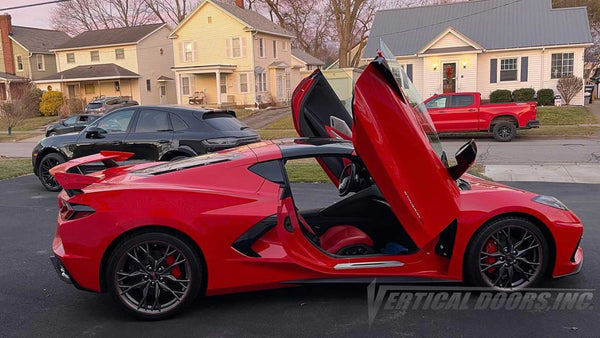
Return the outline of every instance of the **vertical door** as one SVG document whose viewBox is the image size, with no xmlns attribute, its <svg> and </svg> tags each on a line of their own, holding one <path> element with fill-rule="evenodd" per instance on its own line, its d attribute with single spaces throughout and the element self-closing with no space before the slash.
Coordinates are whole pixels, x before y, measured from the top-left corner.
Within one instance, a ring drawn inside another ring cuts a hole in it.
<svg viewBox="0 0 600 338">
<path fill-rule="evenodd" d="M 76 94 L 75 85 L 68 85 L 68 98 L 75 98 L 76 96 Z"/>
<path fill-rule="evenodd" d="M 161 84 L 160 87 L 160 102 L 161 104 L 165 104 L 168 102 L 167 97 L 167 95 L 166 84 Z"/>
<path fill-rule="evenodd" d="M 443 78 L 443 93 L 456 93 L 456 63 L 443 63 L 443 70 L 442 74 Z"/>
<path fill-rule="evenodd" d="M 219 89 L 221 97 L 221 102 L 223 103 L 227 102 L 227 78 L 226 74 L 220 74 L 220 89 Z"/>
<path fill-rule="evenodd" d="M 282 102 L 283 100 L 283 95 L 284 91 L 283 89 L 284 77 L 284 73 L 278 71 L 276 79 L 277 93 L 277 101 Z"/>
</svg>

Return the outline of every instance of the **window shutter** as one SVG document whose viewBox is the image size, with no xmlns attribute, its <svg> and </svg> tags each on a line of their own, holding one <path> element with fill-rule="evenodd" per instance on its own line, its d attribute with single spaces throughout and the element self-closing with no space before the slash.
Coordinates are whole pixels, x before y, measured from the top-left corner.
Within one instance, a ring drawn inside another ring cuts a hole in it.
<svg viewBox="0 0 600 338">
<path fill-rule="evenodd" d="M 247 38 L 243 37 L 241 39 L 241 56 L 244 57 L 246 56 L 246 39 Z"/>
<path fill-rule="evenodd" d="M 193 74 L 189 74 L 189 81 L 190 95 L 192 96 L 194 95 L 196 90 L 195 89 L 195 75 Z"/>
<path fill-rule="evenodd" d="M 409 79 L 413 82 L 413 64 L 407 64 L 406 67 L 406 72 Z"/>
<path fill-rule="evenodd" d="M 528 57 L 522 57 L 521 60 L 521 82 L 527 82 L 528 80 Z"/>
<path fill-rule="evenodd" d="M 491 59 L 490 62 L 490 83 L 497 83 L 497 59 Z"/>
<path fill-rule="evenodd" d="M 179 42 L 179 60 L 180 62 L 184 62 L 184 44 L 183 42 Z"/>
<path fill-rule="evenodd" d="M 197 45 L 196 41 L 193 41 L 192 46 L 192 59 L 193 61 L 197 61 Z"/>
<path fill-rule="evenodd" d="M 227 38 L 226 41 L 226 46 L 227 56 L 228 58 L 232 58 L 232 43 L 231 38 Z"/>
</svg>

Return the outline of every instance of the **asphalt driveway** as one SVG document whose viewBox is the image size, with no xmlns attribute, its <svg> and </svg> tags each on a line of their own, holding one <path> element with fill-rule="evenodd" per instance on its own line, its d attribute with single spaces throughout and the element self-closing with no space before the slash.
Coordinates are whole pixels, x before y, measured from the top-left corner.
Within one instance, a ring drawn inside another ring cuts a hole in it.
<svg viewBox="0 0 600 338">
<path fill-rule="evenodd" d="M 50 247 L 55 228 L 56 206 L 56 194 L 44 191 L 35 177 L 28 176 L 0 182 L 0 236 L 3 244 L 0 248 L 2 260 L 0 272 L 0 336 L 54 337 L 93 336 L 170 336 L 174 337 L 223 336 L 392 336 L 509 336 L 520 337 L 543 336 L 597 336 L 600 331 L 600 309 L 543 311 L 529 310 L 464 311 L 456 310 L 384 311 L 379 313 L 370 327 L 368 323 L 366 285 L 312 285 L 295 288 L 205 298 L 200 300 L 188 311 L 173 319 L 159 322 L 139 322 L 124 316 L 107 295 L 80 291 L 60 281 L 48 260 L 51 253 Z M 562 288 L 594 288 L 600 284 L 600 207 L 600 185 L 553 183 L 520 183 L 512 182 L 513 186 L 556 196 L 562 200 L 582 218 L 586 226 L 582 245 L 585 251 L 585 265 L 581 274 L 545 283 L 543 287 Z M 299 184 L 294 191 L 302 207 L 314 207 L 335 198 L 335 190 L 328 185 L 316 184 Z"/>
</svg>

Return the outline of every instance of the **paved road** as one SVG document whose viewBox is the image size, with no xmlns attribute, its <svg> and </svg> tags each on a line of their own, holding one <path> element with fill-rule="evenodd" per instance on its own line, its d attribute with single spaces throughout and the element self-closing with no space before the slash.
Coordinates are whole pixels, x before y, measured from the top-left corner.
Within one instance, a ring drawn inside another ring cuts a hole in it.
<svg viewBox="0 0 600 338">
<path fill-rule="evenodd" d="M 96 294 L 80 291 L 59 281 L 48 261 L 56 214 L 56 194 L 44 191 L 34 177 L 29 176 L 0 182 L 0 237 L 3 241 L 0 251 L 2 261 L 0 272 L 0 336 L 50 337 L 123 336 L 145 337 L 168 336 L 174 337 L 225 336 L 392 336 L 480 336 L 501 337 L 566 336 L 573 335 L 589 337 L 598 335 L 600 331 L 600 309 L 581 311 L 462 311 L 380 311 L 372 325 L 368 326 L 366 286 L 362 285 L 313 285 L 304 287 L 204 298 L 180 316 L 171 320 L 149 323 L 132 320 L 121 313 L 106 294 Z M 529 183 L 513 184 L 536 192 L 556 195 L 574 210 L 587 225 L 582 245 L 585 249 L 586 261 L 582 274 L 545 283 L 544 287 L 571 288 L 596 288 L 600 283 L 600 207 L 600 185 Z M 294 189 L 303 207 L 314 207 L 333 198 L 335 191 L 327 185 L 301 184 Z"/>
</svg>

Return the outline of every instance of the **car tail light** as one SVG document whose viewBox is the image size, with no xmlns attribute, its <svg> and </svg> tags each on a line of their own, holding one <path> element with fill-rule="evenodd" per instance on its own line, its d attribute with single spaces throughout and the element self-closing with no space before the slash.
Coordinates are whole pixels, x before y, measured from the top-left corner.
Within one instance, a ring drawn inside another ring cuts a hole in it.
<svg viewBox="0 0 600 338">
<path fill-rule="evenodd" d="M 86 205 L 70 203 L 62 199 L 59 199 L 59 212 L 62 218 L 66 220 L 72 220 L 81 218 L 89 216 L 95 212 L 95 210 L 89 206 Z"/>
</svg>

